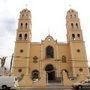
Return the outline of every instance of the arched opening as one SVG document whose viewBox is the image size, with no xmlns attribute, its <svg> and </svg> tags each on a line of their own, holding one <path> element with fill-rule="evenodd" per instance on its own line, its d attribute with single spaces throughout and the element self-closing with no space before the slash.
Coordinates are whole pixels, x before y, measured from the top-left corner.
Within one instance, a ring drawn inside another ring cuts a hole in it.
<svg viewBox="0 0 90 90">
<path fill-rule="evenodd" d="M 22 22 L 20 27 L 22 28 L 23 27 L 23 23 Z"/>
<path fill-rule="evenodd" d="M 72 34 L 72 39 L 75 40 L 75 34 Z"/>
<path fill-rule="evenodd" d="M 22 38 L 22 34 L 19 34 L 19 40 L 23 39 Z"/>
<path fill-rule="evenodd" d="M 52 46 L 47 46 L 46 49 L 46 58 L 54 58 L 54 50 Z"/>
<path fill-rule="evenodd" d="M 70 18 L 72 18 L 72 15 L 70 15 Z"/>
<path fill-rule="evenodd" d="M 25 40 L 27 40 L 27 34 L 25 34 L 24 37 Z"/>
<path fill-rule="evenodd" d="M 37 70 L 33 70 L 32 73 L 32 80 L 34 81 L 38 81 L 39 79 L 39 71 Z"/>
<path fill-rule="evenodd" d="M 55 82 L 55 69 L 52 64 L 48 64 L 45 68 L 46 74 L 46 80 L 50 83 Z"/>
<path fill-rule="evenodd" d="M 74 16 L 76 19 L 76 14 Z"/>
<path fill-rule="evenodd" d="M 71 25 L 72 29 L 74 26 L 72 22 Z"/>
<path fill-rule="evenodd" d="M 27 22 L 26 24 L 25 22 L 25 28 L 29 27 L 28 26 Z"/>
<path fill-rule="evenodd" d="M 80 39 L 80 34 L 77 34 L 78 39 Z"/>
<path fill-rule="evenodd" d="M 76 27 L 78 28 L 78 23 L 76 23 Z"/>
</svg>

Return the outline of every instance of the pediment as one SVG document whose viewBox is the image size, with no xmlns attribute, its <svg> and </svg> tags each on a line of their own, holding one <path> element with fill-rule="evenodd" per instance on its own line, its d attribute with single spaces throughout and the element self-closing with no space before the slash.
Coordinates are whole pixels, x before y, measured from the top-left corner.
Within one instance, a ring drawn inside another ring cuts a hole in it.
<svg viewBox="0 0 90 90">
<path fill-rule="evenodd" d="M 53 40 L 54 41 L 53 37 L 49 35 L 44 39 L 49 41 Z"/>
<path fill-rule="evenodd" d="M 46 40 L 42 40 L 42 42 L 52 42 L 56 43 L 57 41 L 58 40 L 54 40 L 52 36 L 48 35 L 45 39 Z"/>
</svg>

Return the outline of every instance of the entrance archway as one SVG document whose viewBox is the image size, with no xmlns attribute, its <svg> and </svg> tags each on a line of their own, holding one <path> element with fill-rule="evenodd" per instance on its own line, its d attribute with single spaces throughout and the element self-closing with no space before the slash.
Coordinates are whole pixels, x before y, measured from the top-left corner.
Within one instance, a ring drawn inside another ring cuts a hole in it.
<svg viewBox="0 0 90 90">
<path fill-rule="evenodd" d="M 45 70 L 47 74 L 47 79 L 49 83 L 52 82 L 56 81 L 55 80 L 55 69 L 52 64 L 48 64 L 45 68 Z"/>
</svg>

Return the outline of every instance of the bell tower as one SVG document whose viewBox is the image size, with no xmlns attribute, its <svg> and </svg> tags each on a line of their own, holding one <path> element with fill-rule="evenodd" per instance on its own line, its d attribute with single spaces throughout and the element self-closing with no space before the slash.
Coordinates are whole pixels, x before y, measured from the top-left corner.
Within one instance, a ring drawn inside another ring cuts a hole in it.
<svg viewBox="0 0 90 90">
<path fill-rule="evenodd" d="M 67 13 L 66 17 L 66 21 L 67 35 L 67 42 L 69 43 L 70 53 L 70 61 L 71 65 L 70 63 L 72 71 L 72 75 L 75 77 L 81 74 L 81 73 L 86 76 L 89 74 L 88 71 L 88 65 L 86 64 L 88 64 L 86 55 L 85 44 L 83 38 L 82 32 L 80 24 L 80 21 L 78 16 L 78 12 L 72 9 L 70 9 Z"/>
<path fill-rule="evenodd" d="M 29 41 L 30 43 L 31 39 L 31 30 L 32 26 L 31 17 L 31 13 L 27 8 L 23 10 L 20 12 L 20 13 L 18 25 L 17 34 L 16 41 L 22 42 L 22 41 L 26 42 Z"/>
<path fill-rule="evenodd" d="M 66 21 L 67 35 L 67 41 L 69 42 L 79 40 L 79 41 L 83 41 L 82 31 L 81 30 L 80 21 L 78 17 L 78 12 L 72 9 L 71 9 L 67 12 Z"/>
<path fill-rule="evenodd" d="M 31 17 L 31 12 L 26 8 L 27 9 L 23 9 L 20 13 L 18 24 L 18 27 L 16 35 L 16 39 L 14 53 L 14 58 L 12 70 L 12 74 L 16 76 L 21 75 L 28 76 L 29 72 L 29 66 L 30 52 L 31 38 L 32 34 L 31 33 L 32 26 Z"/>
</svg>

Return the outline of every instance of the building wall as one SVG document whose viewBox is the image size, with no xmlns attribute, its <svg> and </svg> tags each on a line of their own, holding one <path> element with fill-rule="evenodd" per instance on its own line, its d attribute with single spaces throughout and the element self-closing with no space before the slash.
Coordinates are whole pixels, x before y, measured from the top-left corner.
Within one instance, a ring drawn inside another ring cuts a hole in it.
<svg viewBox="0 0 90 90">
<path fill-rule="evenodd" d="M 14 75 L 18 77 L 19 79 L 19 85 L 22 86 L 45 86 L 49 84 L 51 80 L 53 83 L 57 83 L 67 85 L 69 81 L 70 83 L 70 85 L 74 83 L 75 82 L 81 81 L 87 78 L 89 74 L 88 69 L 86 53 L 85 48 L 83 37 L 80 25 L 80 23 L 77 12 L 71 9 L 67 12 L 66 20 L 67 34 L 67 43 L 56 42 L 58 41 L 56 40 L 54 40 L 52 36 L 49 35 L 43 40 L 39 43 L 40 42 L 32 42 L 31 39 L 32 34 L 31 33 L 31 25 L 32 27 L 31 18 L 31 12 L 27 9 L 25 9 L 20 12 L 20 17 L 17 31 L 17 35 L 15 44 L 14 59 L 12 70 L 12 75 Z M 36 77 L 33 77 L 34 76 Z M 74 80 L 71 80 L 72 79 Z"/>
</svg>

